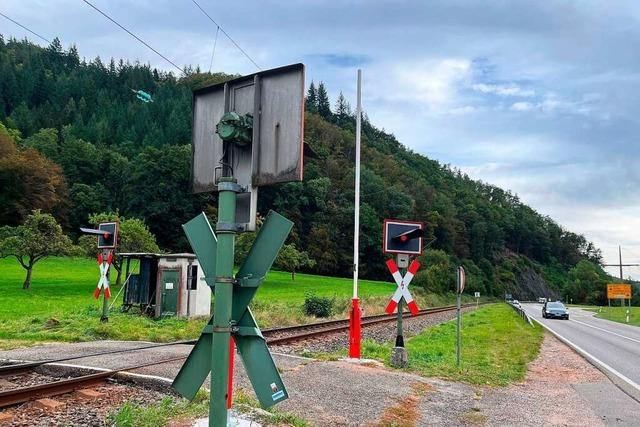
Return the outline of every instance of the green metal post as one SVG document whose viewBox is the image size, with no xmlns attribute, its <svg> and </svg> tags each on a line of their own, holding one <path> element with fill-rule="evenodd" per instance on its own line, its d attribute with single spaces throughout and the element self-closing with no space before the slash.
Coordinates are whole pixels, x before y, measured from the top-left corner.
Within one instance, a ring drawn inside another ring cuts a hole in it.
<svg viewBox="0 0 640 427">
<path fill-rule="evenodd" d="M 458 291 L 457 296 L 457 337 L 456 354 L 456 358 L 457 366 L 460 366 L 461 360 L 461 295 Z"/>
<path fill-rule="evenodd" d="M 102 312 L 101 321 L 104 322 L 108 322 L 108 314 L 109 310 L 108 305 L 108 299 L 105 293 L 103 296 L 103 301 Z"/>
<path fill-rule="evenodd" d="M 234 250 L 236 231 L 232 229 L 235 225 L 236 199 L 237 194 L 232 188 L 236 181 L 234 178 L 220 178 L 219 190 L 217 235 L 216 276 L 214 292 L 215 297 L 211 359 L 211 377 L 209 423 L 209 427 L 226 427 L 228 422 L 227 396 L 229 380 L 229 360 L 230 332 L 232 311 Z"/>
</svg>

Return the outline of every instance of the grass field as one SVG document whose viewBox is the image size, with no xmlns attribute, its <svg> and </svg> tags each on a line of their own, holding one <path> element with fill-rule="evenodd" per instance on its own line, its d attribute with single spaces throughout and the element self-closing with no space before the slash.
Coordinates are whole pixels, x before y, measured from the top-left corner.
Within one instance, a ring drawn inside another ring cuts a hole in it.
<svg viewBox="0 0 640 427">
<path fill-rule="evenodd" d="M 596 317 L 621 323 L 626 323 L 626 313 L 629 309 L 629 325 L 640 326 L 640 307 L 626 307 L 614 306 L 610 307 L 606 306 L 604 307 L 589 307 L 584 309 L 596 312 Z"/>
<path fill-rule="evenodd" d="M 528 365 L 537 355 L 543 338 L 543 332 L 540 326 L 532 327 L 517 316 L 514 310 L 505 304 L 491 304 L 472 312 L 464 313 L 462 320 L 462 359 L 461 367 L 456 367 L 456 354 L 455 349 L 456 333 L 455 320 L 427 329 L 422 333 L 411 338 L 405 344 L 409 357 L 408 370 L 424 375 L 463 381 L 475 384 L 504 385 L 523 379 Z M 389 363 L 392 343 L 381 345 L 368 340 L 363 347 L 363 357 L 374 358 Z"/>
<path fill-rule="evenodd" d="M 110 321 L 106 324 L 99 322 L 102 300 L 94 300 L 92 296 L 99 274 L 95 261 L 90 259 L 54 258 L 43 260 L 35 266 L 31 288 L 25 292 L 22 288 L 25 272 L 14 259 L 0 259 L 0 348 L 8 348 L 43 341 L 84 341 L 106 339 L 162 341 L 196 338 L 200 333 L 206 319 L 165 318 L 157 320 L 131 313 L 122 313 L 118 310 L 122 302 L 121 297 L 117 300 L 110 314 Z M 350 302 L 352 281 L 348 279 L 298 274 L 293 282 L 289 273 L 272 271 L 261 286 L 251 307 L 261 327 L 266 327 L 313 321 L 317 319 L 303 315 L 302 306 L 306 294 L 313 293 L 335 299 L 336 312 L 334 317 L 345 317 Z M 360 296 L 367 315 L 381 312 L 396 286 L 392 283 L 362 280 L 360 284 Z M 445 305 L 453 302 L 454 295 L 443 296 L 421 293 L 416 289 L 413 294 L 423 307 Z M 120 289 L 112 289 L 113 296 Z"/>
</svg>

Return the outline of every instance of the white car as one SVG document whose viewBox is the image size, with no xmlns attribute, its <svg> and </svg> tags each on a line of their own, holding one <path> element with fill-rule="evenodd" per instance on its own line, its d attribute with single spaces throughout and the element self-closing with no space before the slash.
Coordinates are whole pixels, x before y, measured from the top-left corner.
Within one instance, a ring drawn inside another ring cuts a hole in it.
<svg viewBox="0 0 640 427">
<path fill-rule="evenodd" d="M 522 308 L 520 302 L 518 300 L 514 300 L 513 299 L 512 304 L 515 306 L 519 308 Z"/>
</svg>

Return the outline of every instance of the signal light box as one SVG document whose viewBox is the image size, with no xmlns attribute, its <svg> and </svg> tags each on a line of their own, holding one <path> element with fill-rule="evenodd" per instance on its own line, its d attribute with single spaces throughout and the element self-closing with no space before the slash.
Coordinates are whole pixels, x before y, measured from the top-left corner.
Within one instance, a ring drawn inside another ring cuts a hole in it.
<svg viewBox="0 0 640 427">
<path fill-rule="evenodd" d="M 383 253 L 421 255 L 423 248 L 423 241 L 422 237 L 424 233 L 422 222 L 414 222 L 390 219 L 385 219 L 383 226 Z"/>
<path fill-rule="evenodd" d="M 263 71 L 195 90 L 193 99 L 192 154 L 192 189 L 194 193 L 217 191 L 218 179 L 224 175 L 224 169 L 228 168 L 239 185 L 246 190 L 237 196 L 236 221 L 245 224 L 245 231 L 255 230 L 258 187 L 285 182 L 302 180 L 303 169 L 304 81 L 304 64 L 294 64 L 287 66 Z M 235 139 L 234 143 L 227 143 L 227 139 Z"/>
<path fill-rule="evenodd" d="M 114 249 L 117 245 L 117 222 L 112 222 L 108 223 L 103 223 L 99 224 L 98 230 L 103 233 L 98 235 L 98 243 L 97 247 L 100 249 Z"/>
</svg>

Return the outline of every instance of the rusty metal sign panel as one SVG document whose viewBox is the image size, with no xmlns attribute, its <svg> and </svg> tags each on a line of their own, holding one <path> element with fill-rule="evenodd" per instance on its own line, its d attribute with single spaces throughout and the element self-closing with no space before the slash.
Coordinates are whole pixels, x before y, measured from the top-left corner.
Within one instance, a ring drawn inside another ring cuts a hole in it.
<svg viewBox="0 0 640 427">
<path fill-rule="evenodd" d="M 194 193 L 216 191 L 216 179 L 219 175 L 220 162 L 223 157 L 223 142 L 216 132 L 216 125 L 226 112 L 235 112 L 241 115 L 250 114 L 253 118 L 252 142 L 244 146 L 233 144 L 228 145 L 229 152 L 228 162 L 239 185 L 247 187 L 250 193 L 252 187 L 266 186 L 283 182 L 302 180 L 303 160 L 304 86 L 304 64 L 295 64 L 245 76 L 223 83 L 199 89 L 194 92 L 193 119 L 193 148 L 192 183 Z"/>
<path fill-rule="evenodd" d="M 607 299 L 631 299 L 632 293 L 630 284 L 607 284 Z"/>
</svg>

